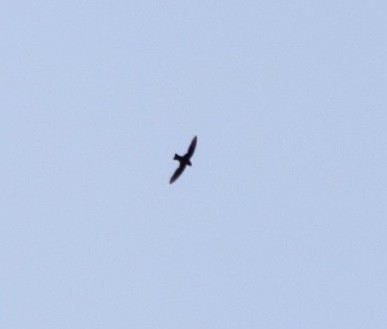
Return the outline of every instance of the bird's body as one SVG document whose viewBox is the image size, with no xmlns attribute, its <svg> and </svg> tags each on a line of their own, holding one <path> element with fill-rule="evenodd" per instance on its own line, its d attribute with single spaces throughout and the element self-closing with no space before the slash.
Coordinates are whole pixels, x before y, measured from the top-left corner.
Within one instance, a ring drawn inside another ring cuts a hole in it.
<svg viewBox="0 0 387 329">
<path fill-rule="evenodd" d="M 173 175 L 170 179 L 170 184 L 172 184 L 182 173 L 187 165 L 192 167 L 192 164 L 190 160 L 195 150 L 197 142 L 197 136 L 195 136 L 191 142 L 191 143 L 186 154 L 183 156 L 176 154 L 175 155 L 173 159 L 179 161 L 179 166 L 176 170 Z"/>
</svg>

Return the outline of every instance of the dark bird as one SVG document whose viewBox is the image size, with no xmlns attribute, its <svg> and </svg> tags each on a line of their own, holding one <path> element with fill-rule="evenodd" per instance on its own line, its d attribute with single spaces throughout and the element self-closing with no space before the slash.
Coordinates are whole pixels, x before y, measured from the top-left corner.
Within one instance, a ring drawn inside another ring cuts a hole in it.
<svg viewBox="0 0 387 329">
<path fill-rule="evenodd" d="M 177 180 L 178 177 L 182 174 L 185 169 L 186 166 L 192 166 L 192 164 L 190 160 L 195 150 L 197 142 L 197 136 L 195 136 L 192 140 L 187 152 L 184 156 L 181 156 L 177 154 L 176 153 L 173 159 L 178 161 L 180 162 L 179 166 L 174 173 L 170 179 L 170 184 Z"/>
</svg>

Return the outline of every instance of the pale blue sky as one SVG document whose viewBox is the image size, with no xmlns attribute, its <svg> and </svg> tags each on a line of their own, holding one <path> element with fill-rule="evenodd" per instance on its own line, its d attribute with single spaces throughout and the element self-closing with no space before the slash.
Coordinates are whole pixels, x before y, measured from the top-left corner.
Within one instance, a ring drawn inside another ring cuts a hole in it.
<svg viewBox="0 0 387 329">
<path fill-rule="evenodd" d="M 0 327 L 8 329 L 82 328 L 233 329 L 333 329 L 387 328 L 387 149 L 387 1 L 287 1 L 2 1 L 0 8 Z M 175 152 L 183 153 L 194 135 L 199 137 L 193 164 L 173 186 L 167 183 L 177 164 L 172 159 Z"/>
</svg>

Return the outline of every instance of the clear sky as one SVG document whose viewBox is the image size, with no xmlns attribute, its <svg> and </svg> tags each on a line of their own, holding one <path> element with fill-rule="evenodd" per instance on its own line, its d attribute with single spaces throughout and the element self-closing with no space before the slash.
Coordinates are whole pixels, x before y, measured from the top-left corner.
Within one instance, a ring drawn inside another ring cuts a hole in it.
<svg viewBox="0 0 387 329">
<path fill-rule="evenodd" d="M 386 0 L 262 1 L 28 1 L 2 0 L 0 7 L 0 327 L 6 329 L 86 328 L 229 329 L 333 329 L 387 329 L 387 4 Z M 173 186 L 167 182 L 178 164 L 172 159 L 175 152 L 184 154 L 193 136 L 198 135 L 198 145 L 190 167 Z"/>
</svg>

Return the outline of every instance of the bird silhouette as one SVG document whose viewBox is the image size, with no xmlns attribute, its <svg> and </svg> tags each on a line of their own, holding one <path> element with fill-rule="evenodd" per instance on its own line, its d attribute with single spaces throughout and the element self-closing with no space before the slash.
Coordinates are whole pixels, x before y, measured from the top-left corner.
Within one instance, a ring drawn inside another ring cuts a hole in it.
<svg viewBox="0 0 387 329">
<path fill-rule="evenodd" d="M 176 181 L 178 177 L 182 174 L 185 169 L 187 165 L 192 167 L 192 164 L 190 160 L 195 150 L 197 142 L 197 136 L 195 136 L 192 140 L 187 152 L 184 156 L 181 156 L 177 154 L 176 153 L 173 159 L 179 161 L 180 163 L 178 168 L 176 169 L 169 182 L 171 184 Z"/>
</svg>

